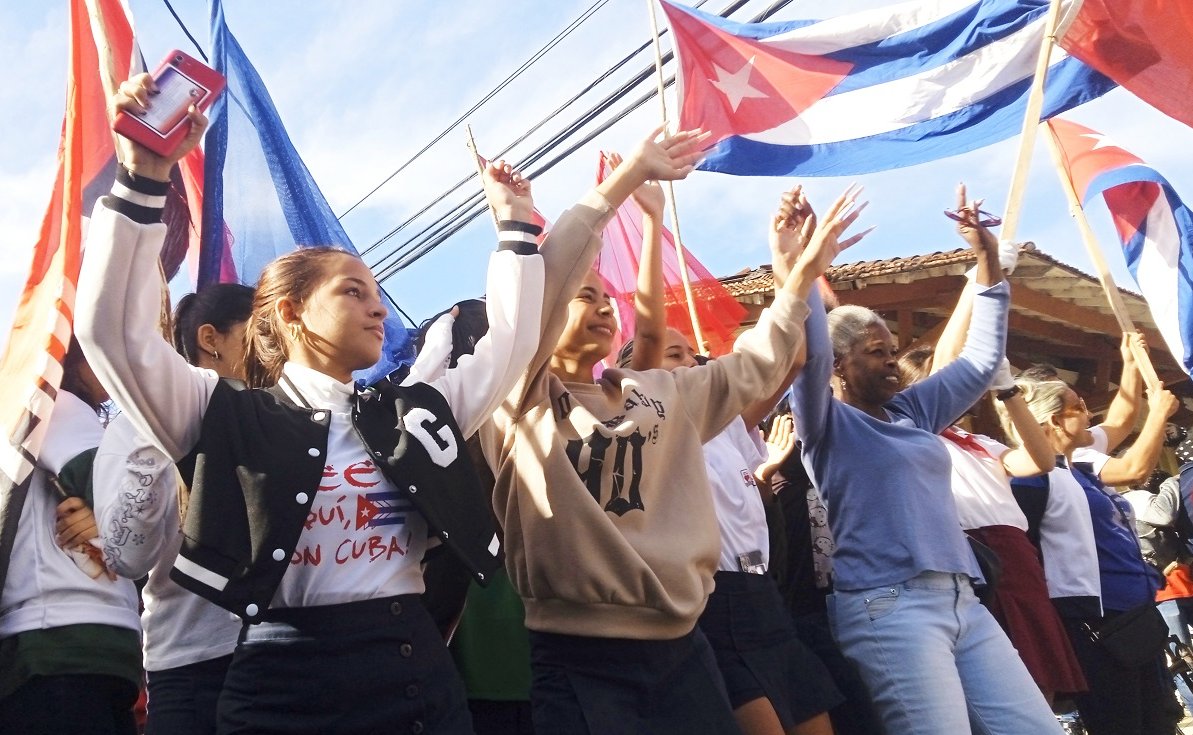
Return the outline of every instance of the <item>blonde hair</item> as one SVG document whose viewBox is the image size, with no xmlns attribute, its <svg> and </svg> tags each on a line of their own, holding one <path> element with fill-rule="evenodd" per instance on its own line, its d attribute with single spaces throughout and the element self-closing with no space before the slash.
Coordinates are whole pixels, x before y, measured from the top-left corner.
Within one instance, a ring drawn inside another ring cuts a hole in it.
<svg viewBox="0 0 1193 735">
<path fill-rule="evenodd" d="M 331 260 L 343 256 L 357 258 L 354 254 L 340 248 L 319 246 L 300 248 L 274 260 L 265 267 L 260 276 L 245 334 L 246 344 L 244 359 L 246 382 L 250 387 L 261 388 L 275 385 L 289 356 L 286 327 L 277 314 L 276 305 L 279 300 L 286 298 L 298 304 L 305 302 L 328 275 Z"/>
<path fill-rule="evenodd" d="M 1017 379 L 1014 384 L 1019 387 L 1029 410 L 1036 422 L 1042 424 L 1064 409 L 1064 399 L 1070 388 L 1065 382 L 1057 380 L 1040 381 Z M 1001 424 L 1009 440 L 1016 446 L 1022 446 L 1022 439 L 1016 430 L 1005 405 L 1000 401 L 995 402 Z"/>
</svg>

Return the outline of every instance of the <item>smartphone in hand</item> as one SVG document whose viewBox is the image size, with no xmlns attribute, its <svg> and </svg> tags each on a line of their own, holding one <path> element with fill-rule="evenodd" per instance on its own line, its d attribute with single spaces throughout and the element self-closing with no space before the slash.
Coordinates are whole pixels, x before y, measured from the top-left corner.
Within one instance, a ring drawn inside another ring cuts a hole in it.
<svg viewBox="0 0 1193 735">
<path fill-rule="evenodd" d="M 118 133 L 141 144 L 159 155 L 168 156 L 175 150 L 189 131 L 190 123 L 186 115 L 188 107 L 193 104 L 201 111 L 206 110 L 224 89 L 226 82 L 221 74 L 179 50 L 172 50 L 152 75 L 158 91 L 150 96 L 148 108 L 144 113 L 122 112 L 115 119 L 113 129 Z"/>
</svg>

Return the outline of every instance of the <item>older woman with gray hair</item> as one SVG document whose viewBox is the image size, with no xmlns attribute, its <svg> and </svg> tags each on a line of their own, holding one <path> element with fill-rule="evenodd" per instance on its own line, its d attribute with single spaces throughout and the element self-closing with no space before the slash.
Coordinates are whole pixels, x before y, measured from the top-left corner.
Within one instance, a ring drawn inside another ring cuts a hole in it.
<svg viewBox="0 0 1193 735">
<path fill-rule="evenodd" d="M 1009 293 L 1000 269 L 997 248 L 984 244 L 990 238 L 966 237 L 978 258 L 977 295 L 965 346 L 956 362 L 901 392 L 893 338 L 882 317 L 856 306 L 839 307 L 828 316 L 813 302 L 806 326 L 807 364 L 793 385 L 793 411 L 803 439 L 803 459 L 826 504 L 837 547 L 834 557 L 835 593 L 829 600 L 830 617 L 844 654 L 858 665 L 888 732 L 951 735 L 962 732 L 1009 735 L 1061 732 L 1059 724 L 999 625 L 977 599 L 971 583 L 982 575 L 960 525 L 950 486 L 951 459 L 936 436 L 984 394 L 1003 358 Z M 982 226 L 977 205 L 966 203 L 962 192 L 956 215 L 963 237 Z"/>
</svg>

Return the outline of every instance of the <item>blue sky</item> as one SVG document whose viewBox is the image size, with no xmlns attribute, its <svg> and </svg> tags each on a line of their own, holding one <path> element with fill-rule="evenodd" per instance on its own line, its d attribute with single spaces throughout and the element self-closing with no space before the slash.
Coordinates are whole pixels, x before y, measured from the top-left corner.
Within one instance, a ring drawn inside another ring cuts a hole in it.
<svg viewBox="0 0 1193 735">
<path fill-rule="evenodd" d="M 442 3 L 378 0 L 344 3 L 268 0 L 225 0 L 227 22 L 267 84 L 295 145 L 335 210 L 342 213 L 590 5 L 592 0 L 454 0 Z M 52 185 L 64 100 L 67 53 L 67 3 L 0 4 L 0 64 L 10 70 L 0 98 L 10 112 L 0 144 L 0 221 L 5 257 L 0 258 L 0 324 L 9 325 Z M 1002 211 L 1018 142 L 1012 140 L 974 152 L 914 167 L 858 177 L 871 203 L 863 219 L 879 229 L 841 260 L 875 259 L 953 249 L 961 244 L 941 210 L 953 204 L 956 182 L 964 180 L 992 211 Z M 470 119 L 482 152 L 498 150 L 650 36 L 644 0 L 611 0 L 567 39 Z M 766 223 L 780 192 L 795 182 L 771 178 L 743 178 L 698 172 L 676 187 L 685 244 L 715 274 L 726 275 L 767 262 Z M 1067 115 L 1104 133 L 1160 170 L 1184 196 L 1193 198 L 1193 132 L 1120 90 Z M 492 225 L 484 217 L 383 286 L 417 320 L 483 288 L 483 271 L 492 242 Z M 342 221 L 357 248 L 363 249 L 472 169 L 462 129 L 454 132 Z M 1019 238 L 1087 272 L 1092 271 L 1042 141 L 1034 159 Z M 534 183 L 536 202 L 551 219 L 577 199 L 594 181 L 598 150 L 626 150 L 658 122 L 659 107 L 653 100 Z M 142 48 L 152 65 L 171 48 L 192 48 L 159 0 L 130 0 Z M 1106 213 L 1096 206 L 1090 213 L 1121 283 L 1131 287 Z M 207 7 L 203 0 L 175 0 L 175 6 L 201 43 L 207 43 Z M 850 179 L 804 179 L 814 203 L 828 203 Z M 777 19 L 823 16 L 825 3 L 796 0 Z M 831 5 L 838 14 L 891 4 L 880 0 L 837 0 Z M 761 11 L 770 3 L 754 0 L 739 17 Z M 645 53 L 612 82 L 651 60 Z M 718 9 L 726 3 L 711 0 L 706 7 Z"/>
</svg>

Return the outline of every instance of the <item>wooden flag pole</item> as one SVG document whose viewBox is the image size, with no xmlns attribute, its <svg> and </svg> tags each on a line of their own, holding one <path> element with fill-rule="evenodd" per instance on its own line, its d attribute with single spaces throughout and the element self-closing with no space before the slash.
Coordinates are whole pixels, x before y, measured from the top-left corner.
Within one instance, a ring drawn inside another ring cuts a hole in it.
<svg viewBox="0 0 1193 735">
<path fill-rule="evenodd" d="M 484 175 L 484 168 L 481 162 L 480 157 L 473 134 L 471 130 L 470 124 L 466 124 L 467 144 L 472 156 L 482 187 L 482 193 L 483 195 Z M 498 217 L 491 204 L 488 207 L 496 231 L 500 233 L 500 227 Z"/>
<path fill-rule="evenodd" d="M 1123 332 L 1135 332 L 1135 326 L 1104 258 L 1095 234 L 1090 226 L 1073 183 L 1066 169 L 1063 153 L 1050 127 L 1045 136 L 1049 150 L 1069 203 L 1070 213 L 1077 223 L 1084 244 L 1093 262 L 1096 273 L 1113 312 Z M 1147 352 L 1132 341 L 1129 344 L 1137 366 L 1149 390 L 1155 390 L 1163 387 Z"/>
<path fill-rule="evenodd" d="M 1043 104 L 1045 84 L 1061 9 L 1061 0 L 1051 0 L 1032 85 L 1028 99 L 1020 139 L 1020 144 L 1006 204 L 1000 236 L 1002 241 L 1013 242 L 1016 237 L 1033 152 Z"/>
<path fill-rule="evenodd" d="M 666 181 L 666 186 L 672 219 L 677 259 L 697 349 L 703 355 L 708 355 L 700 325 L 696 306 L 685 257 L 674 187 L 672 181 Z M 668 125 L 668 115 L 666 101 L 664 95 L 665 86 L 661 48 L 655 8 L 655 0 L 647 0 L 655 57 L 657 84 L 663 124 Z"/>
</svg>

